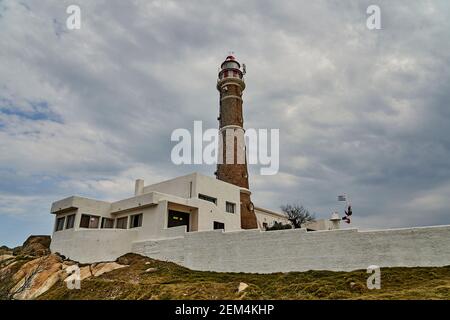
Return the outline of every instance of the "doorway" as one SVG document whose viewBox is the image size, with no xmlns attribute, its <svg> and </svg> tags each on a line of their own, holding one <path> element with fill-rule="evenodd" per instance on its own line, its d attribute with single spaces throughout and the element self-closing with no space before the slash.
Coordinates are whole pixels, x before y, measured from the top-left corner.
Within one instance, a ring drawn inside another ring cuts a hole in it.
<svg viewBox="0 0 450 320">
<path fill-rule="evenodd" d="M 189 223 L 190 218 L 190 214 L 188 213 L 178 211 L 174 210 L 169 210 L 168 217 L 168 228 L 176 227 L 186 225 L 187 227 L 187 232 L 191 231 L 190 230 L 190 221 Z"/>
</svg>

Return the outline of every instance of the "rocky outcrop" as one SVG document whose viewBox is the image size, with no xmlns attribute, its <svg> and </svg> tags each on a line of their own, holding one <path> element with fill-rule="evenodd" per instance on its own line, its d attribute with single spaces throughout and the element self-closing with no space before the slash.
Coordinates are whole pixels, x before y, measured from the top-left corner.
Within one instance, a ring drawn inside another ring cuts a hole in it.
<svg viewBox="0 0 450 320">
<path fill-rule="evenodd" d="M 126 267 L 128 266 L 126 265 L 122 265 L 115 262 L 106 262 L 102 263 L 99 263 L 86 266 L 80 268 L 79 280 L 82 281 L 88 278 L 93 277 L 97 277 L 101 275 L 112 271 Z M 67 282 L 71 282 L 75 280 L 77 275 L 73 274 L 72 274 L 63 281 Z"/>
<path fill-rule="evenodd" d="M 35 299 L 47 291 L 59 281 L 74 281 L 76 274 L 69 275 L 65 270 L 70 266 L 77 264 L 72 261 L 65 261 L 59 256 L 55 254 L 51 254 L 30 261 L 22 265 L 18 271 L 11 275 L 11 281 L 14 285 L 9 292 L 10 298 L 20 300 L 30 300 Z M 113 262 L 104 262 L 80 267 L 80 281 L 92 277 L 97 277 L 106 273 L 128 266 Z M 0 270 L 0 274 L 6 275 L 8 272 L 17 261 Z"/>
<path fill-rule="evenodd" d="M 24 243 L 21 247 L 14 248 L 13 254 L 16 255 L 29 256 L 33 256 L 37 257 L 46 255 L 50 254 L 50 249 L 49 249 L 51 241 L 51 236 L 30 236 Z"/>
<path fill-rule="evenodd" d="M 0 299 L 32 300 L 37 298 L 47 291 L 60 281 L 64 281 L 75 280 L 76 274 L 68 274 L 67 268 L 74 265 L 78 265 L 76 262 L 68 260 L 64 257 L 57 254 L 51 254 L 49 248 L 51 240 L 50 236 L 30 236 L 22 246 L 11 249 L 4 246 L 0 248 Z M 128 265 L 118 262 L 102 262 L 80 267 L 80 281 L 92 277 L 98 277 L 111 271 L 126 267 Z M 135 258 L 132 254 L 121 260 L 127 263 L 127 257 L 131 263 Z"/>
<path fill-rule="evenodd" d="M 17 284 L 10 290 L 10 294 L 13 299 L 24 300 L 35 299 L 53 286 L 57 282 L 63 279 L 67 276 L 63 269 L 62 259 L 56 255 L 53 254 L 35 259 L 24 264 L 17 273 L 13 275 L 12 279 Z"/>
<path fill-rule="evenodd" d="M 11 254 L 12 254 L 12 251 L 14 251 L 6 246 L 1 246 L 0 249 L 0 255 Z"/>
</svg>

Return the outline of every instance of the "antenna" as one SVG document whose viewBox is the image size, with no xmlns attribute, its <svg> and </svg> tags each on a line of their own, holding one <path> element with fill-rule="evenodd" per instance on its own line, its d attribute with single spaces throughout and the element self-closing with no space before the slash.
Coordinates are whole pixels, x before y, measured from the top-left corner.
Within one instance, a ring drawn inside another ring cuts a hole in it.
<svg viewBox="0 0 450 320">
<path fill-rule="evenodd" d="M 243 71 L 243 75 L 247 74 L 246 73 L 246 64 L 242 64 Z"/>
</svg>

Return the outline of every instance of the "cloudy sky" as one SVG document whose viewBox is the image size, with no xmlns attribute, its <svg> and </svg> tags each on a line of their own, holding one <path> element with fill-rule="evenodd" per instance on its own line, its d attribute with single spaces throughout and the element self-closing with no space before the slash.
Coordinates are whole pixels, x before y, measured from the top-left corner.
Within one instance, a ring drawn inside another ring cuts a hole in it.
<svg viewBox="0 0 450 320">
<path fill-rule="evenodd" d="M 179 128 L 193 129 L 193 121 L 202 119 L 205 127 L 217 128 L 218 94 L 215 88 L 218 67 L 230 50 L 247 65 L 246 88 L 244 99 L 246 128 L 280 128 L 280 172 L 274 176 L 261 176 L 257 167 L 250 167 L 250 182 L 255 204 L 274 209 L 285 203 L 301 202 L 322 219 L 341 206 L 335 201 L 338 194 L 347 191 L 353 203 L 355 216 L 351 226 L 365 229 L 450 224 L 450 4 L 447 0 L 437 1 L 336 1 L 221 1 L 77 0 L 0 0 L 0 244 L 18 245 L 30 234 L 50 234 L 54 220 L 48 209 L 53 201 L 72 195 L 114 200 L 133 195 L 135 178 L 144 178 L 147 184 L 197 171 L 210 175 L 216 170 L 213 166 L 175 166 L 170 160 L 172 130 Z M 368 30 L 366 9 L 371 3 L 381 6 L 382 30 Z M 81 30 L 68 30 L 66 8 L 72 4 L 80 5 L 82 12 Z"/>
</svg>

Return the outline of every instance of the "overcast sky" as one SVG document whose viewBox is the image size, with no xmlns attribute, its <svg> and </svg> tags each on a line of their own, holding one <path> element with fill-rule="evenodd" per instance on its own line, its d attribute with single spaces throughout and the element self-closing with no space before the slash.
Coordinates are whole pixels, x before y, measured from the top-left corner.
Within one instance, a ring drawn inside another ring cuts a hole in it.
<svg viewBox="0 0 450 320">
<path fill-rule="evenodd" d="M 73 195 L 115 200 L 133 195 L 135 178 L 144 178 L 148 184 L 196 171 L 213 176 L 214 166 L 175 166 L 170 160 L 172 130 L 179 128 L 192 129 L 194 120 L 202 120 L 207 128 L 217 128 L 218 94 L 215 87 L 218 67 L 231 50 L 247 67 L 244 113 L 246 128 L 280 128 L 280 173 L 274 176 L 261 176 L 257 167 L 250 167 L 250 183 L 255 205 L 275 209 L 286 203 L 302 203 L 320 218 L 328 218 L 333 210 L 342 209 L 335 196 L 344 192 L 349 194 L 354 206 L 352 226 L 367 229 L 450 224 L 450 5 L 449 1 L 336 1 L 222 1 L 76 0 L 82 11 L 81 30 L 68 30 L 66 9 L 73 1 L 51 0 L 0 0 L 0 244 L 18 245 L 30 234 L 51 234 L 54 218 L 49 212 L 52 201 Z M 366 9 L 371 3 L 381 6 L 382 30 L 369 30 L 366 26 Z"/>
</svg>

